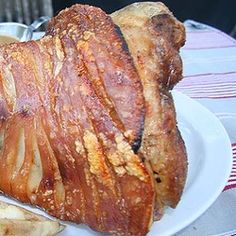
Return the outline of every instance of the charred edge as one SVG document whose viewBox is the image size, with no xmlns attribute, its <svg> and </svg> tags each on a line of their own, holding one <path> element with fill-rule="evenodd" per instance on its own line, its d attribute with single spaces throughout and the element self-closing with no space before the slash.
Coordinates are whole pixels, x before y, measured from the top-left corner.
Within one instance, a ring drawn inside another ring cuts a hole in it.
<svg viewBox="0 0 236 236">
<path fill-rule="evenodd" d="M 141 145 L 142 134 L 143 132 L 142 130 L 138 135 L 137 139 L 134 140 L 131 146 L 133 151 L 134 151 L 134 152 L 136 155 Z"/>
<path fill-rule="evenodd" d="M 137 133 L 137 137 L 133 142 L 131 145 L 132 149 L 136 155 L 141 145 L 142 135 L 143 137 L 144 125 L 144 112 L 142 113 L 143 117 L 141 123 L 139 132 Z M 128 45 L 121 31 L 119 26 L 115 24 L 115 30 L 119 37 L 121 41 L 122 45 L 122 49 L 132 58 L 131 54 L 129 50 Z"/>
<path fill-rule="evenodd" d="M 160 177 L 158 172 L 157 171 L 153 171 L 154 177 L 157 183 L 161 183 L 162 182 L 161 177 Z"/>
<path fill-rule="evenodd" d="M 121 31 L 119 26 L 115 24 L 115 30 L 117 34 L 118 34 L 120 39 L 121 39 L 122 45 L 122 49 L 128 53 L 130 55 L 131 55 L 129 51 L 128 45 Z"/>
<path fill-rule="evenodd" d="M 180 32 L 182 26 L 182 30 L 185 32 L 184 26 L 180 24 L 181 23 L 177 21 L 174 16 L 166 13 L 164 13 L 162 14 L 156 15 L 151 18 L 151 21 L 153 25 L 155 30 L 158 35 L 166 35 L 172 43 L 175 49 L 179 50 L 179 48 L 183 46 L 185 42 L 185 37 L 184 35 L 176 41 L 176 36 L 183 33 Z"/>
<path fill-rule="evenodd" d="M 132 149 L 136 155 L 141 145 L 142 138 L 144 130 L 144 114 L 141 122 L 140 129 L 137 135 L 137 137 L 133 142 L 131 145 Z"/>
<path fill-rule="evenodd" d="M 145 107 L 143 107 L 142 110 L 142 117 L 140 123 L 140 128 L 138 132 L 137 133 L 137 137 L 133 142 L 131 145 L 132 149 L 136 155 L 138 151 L 141 146 L 142 139 L 144 131 L 145 117 Z"/>
</svg>

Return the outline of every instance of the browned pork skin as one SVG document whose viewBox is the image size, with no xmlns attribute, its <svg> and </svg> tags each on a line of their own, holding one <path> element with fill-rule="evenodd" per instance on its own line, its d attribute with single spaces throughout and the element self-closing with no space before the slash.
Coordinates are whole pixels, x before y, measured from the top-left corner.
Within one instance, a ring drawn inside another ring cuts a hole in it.
<svg viewBox="0 0 236 236">
<path fill-rule="evenodd" d="M 131 145 L 139 138 L 143 123 L 144 115 L 144 102 L 141 84 L 137 73 L 130 56 L 124 48 L 124 43 L 116 31 L 115 26 L 109 16 L 99 9 L 94 7 L 76 5 L 63 11 L 53 19 L 47 36 L 38 41 L 11 44 L 0 48 L 0 111 L 1 125 L 0 134 L 1 140 L 0 167 L 0 190 L 6 194 L 27 203 L 42 207 L 50 214 L 64 220 L 87 224 L 92 228 L 98 231 L 115 235 L 146 235 L 152 222 L 154 191 L 152 179 L 138 155 L 133 152 Z M 60 33 L 57 27 L 61 28 Z"/>
<path fill-rule="evenodd" d="M 80 5 L 75 5 L 61 12 L 51 22 L 47 31 L 47 36 L 37 42 L 18 43 L 0 48 L 0 116 L 1 120 L 0 133 L 0 190 L 9 195 L 25 202 L 42 207 L 49 213 L 61 219 L 86 224 L 98 231 L 115 235 L 144 235 L 148 232 L 152 219 L 154 199 L 156 195 L 156 210 L 160 215 L 165 205 L 176 206 L 182 193 L 186 175 L 187 163 L 184 145 L 176 125 L 176 120 L 173 101 L 169 91 L 181 78 L 182 66 L 178 51 L 184 40 L 184 28 L 161 3 L 137 3 L 112 14 L 112 19 L 119 26 L 128 45 L 129 51 L 125 42 L 110 17 L 98 8 Z M 143 127 L 144 132 L 140 150 L 135 154 L 133 149 L 138 149 Z M 141 157 L 145 159 L 145 165 L 140 161 Z"/>
<path fill-rule="evenodd" d="M 115 12 L 111 15 L 114 22 L 119 26 L 128 45 L 129 50 L 132 56 L 143 86 L 146 107 L 144 131 L 140 151 L 140 155 L 145 158 L 146 162 L 151 164 L 151 166 L 155 180 L 157 219 L 162 215 L 164 206 L 168 206 L 175 207 L 179 201 L 183 190 L 186 177 L 187 167 L 187 159 L 184 144 L 176 124 L 176 118 L 173 100 L 169 91 L 178 81 L 182 79 L 182 63 L 178 52 L 185 40 L 185 31 L 183 25 L 174 18 L 172 14 L 165 5 L 159 2 L 144 2 L 142 3 L 135 3 Z"/>
</svg>

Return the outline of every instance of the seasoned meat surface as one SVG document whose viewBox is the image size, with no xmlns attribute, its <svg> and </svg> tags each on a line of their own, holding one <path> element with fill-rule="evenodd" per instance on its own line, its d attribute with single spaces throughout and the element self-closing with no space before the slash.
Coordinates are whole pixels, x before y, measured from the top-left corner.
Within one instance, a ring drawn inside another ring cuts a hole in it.
<svg viewBox="0 0 236 236">
<path fill-rule="evenodd" d="M 114 22 L 119 26 L 128 45 L 129 50 L 133 58 L 143 86 L 146 107 L 144 131 L 140 150 L 140 154 L 151 166 L 155 180 L 156 198 L 156 207 L 157 213 L 162 214 L 165 205 L 175 207 L 179 201 L 182 193 L 186 177 L 187 167 L 187 159 L 184 144 L 176 124 L 176 116 L 172 97 L 169 91 L 178 81 L 182 79 L 182 63 L 178 52 L 180 47 L 184 44 L 185 38 L 185 33 L 183 25 L 175 19 L 170 11 L 160 2 L 146 2 L 142 3 L 135 3 L 115 12 L 111 15 Z"/>
<path fill-rule="evenodd" d="M 104 14 L 100 9 L 92 7 L 79 5 L 75 5 L 62 11 L 55 17 L 51 21 L 46 32 L 47 35 L 58 35 L 65 43 L 64 47 L 70 48 L 75 47 L 80 54 L 86 67 L 89 78 L 95 88 L 97 94 L 103 102 L 114 121 L 125 134 L 130 142 L 134 147 L 138 148 L 141 140 L 144 118 L 144 108 L 142 88 L 139 77 L 133 63 L 133 61 L 127 49 L 126 43 L 117 30 L 109 16 Z"/>
<path fill-rule="evenodd" d="M 52 22 L 65 21 L 66 27 L 60 32 L 55 30 L 39 41 L 13 44 L 0 48 L 0 92 L 1 138 L 2 142 L 0 160 L 0 190 L 6 194 L 24 202 L 42 207 L 50 214 L 64 220 L 88 224 L 91 228 L 101 232 L 117 235 L 146 235 L 152 220 L 153 210 L 154 190 L 152 179 L 138 155 L 134 153 L 131 146 L 139 137 L 143 126 L 144 102 L 141 83 L 131 57 L 123 47 L 124 43 L 117 32 L 111 18 L 98 8 L 80 5 L 76 5 L 71 8 L 60 13 Z"/>
<path fill-rule="evenodd" d="M 187 166 L 185 147 L 177 127 L 174 105 L 170 90 L 182 77 L 182 64 L 177 50 L 183 45 L 185 37 L 183 25 L 178 22 L 163 4 L 146 2 L 131 5 L 109 16 L 99 8 L 77 4 L 60 12 L 49 24 L 46 34 L 41 40 L 22 43 L 16 43 L 0 47 L 0 191 L 23 202 L 38 206 L 57 218 L 77 223 L 85 223 L 93 229 L 106 234 L 132 236 L 146 235 L 153 221 L 153 213 L 160 218 L 165 206 L 175 207 L 181 196 L 185 182 Z"/>
</svg>

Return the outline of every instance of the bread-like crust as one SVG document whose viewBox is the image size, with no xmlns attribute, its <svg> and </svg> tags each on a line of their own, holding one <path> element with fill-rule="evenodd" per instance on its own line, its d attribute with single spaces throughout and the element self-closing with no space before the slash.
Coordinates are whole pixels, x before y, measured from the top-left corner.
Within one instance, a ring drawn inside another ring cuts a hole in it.
<svg viewBox="0 0 236 236">
<path fill-rule="evenodd" d="M 185 39 L 185 33 L 184 26 L 174 18 L 172 14 L 165 5 L 159 2 L 145 2 L 141 3 L 135 3 L 115 12 L 111 15 L 113 20 L 120 28 L 127 43 L 142 82 L 146 106 L 144 131 L 140 151 L 140 155 L 145 158 L 146 162 L 150 162 L 155 180 L 156 196 L 156 209 L 159 216 L 163 213 L 163 209 L 165 205 L 175 207 L 179 201 L 183 190 L 187 171 L 187 160 L 186 153 L 183 141 L 176 125 L 176 118 L 173 100 L 169 91 L 178 81 L 182 79 L 182 63 L 178 52 L 180 47 L 183 46 Z"/>
<path fill-rule="evenodd" d="M 111 18 L 98 8 L 81 5 L 76 5 L 62 12 L 53 20 L 54 30 L 50 29 L 47 36 L 38 41 L 12 44 L 0 48 L 0 113 L 1 121 L 0 134 L 2 142 L 0 160 L 0 190 L 6 194 L 25 202 L 42 207 L 50 214 L 64 220 L 87 224 L 94 230 L 115 235 L 145 235 L 148 231 L 152 220 L 154 197 L 154 189 L 151 177 L 139 157 L 135 154 L 130 145 L 136 138 L 142 126 L 144 101 L 141 84 L 131 57 L 123 47 L 123 42 L 116 30 Z M 57 20 L 60 24 L 62 31 L 57 30 Z"/>
</svg>

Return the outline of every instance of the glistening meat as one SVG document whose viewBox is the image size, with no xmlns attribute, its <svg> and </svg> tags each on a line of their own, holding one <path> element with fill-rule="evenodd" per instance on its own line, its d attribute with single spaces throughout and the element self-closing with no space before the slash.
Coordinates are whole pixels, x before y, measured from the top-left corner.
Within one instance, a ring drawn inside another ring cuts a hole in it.
<svg viewBox="0 0 236 236">
<path fill-rule="evenodd" d="M 182 193 L 186 176 L 187 163 L 184 145 L 177 127 L 173 102 L 169 91 L 181 77 L 182 67 L 178 51 L 184 40 L 184 28 L 161 3 L 138 3 L 130 6 L 109 16 L 98 8 L 84 5 L 76 5 L 62 11 L 51 21 L 44 37 L 40 40 L 8 45 L 0 48 L 0 108 L 1 123 L 0 188 L 3 193 L 18 199 L 22 202 L 37 205 L 59 219 L 88 224 L 94 230 L 115 235 L 146 235 L 153 220 L 154 207 L 156 213 L 161 216 L 164 206 L 169 205 L 175 207 Z"/>
</svg>

